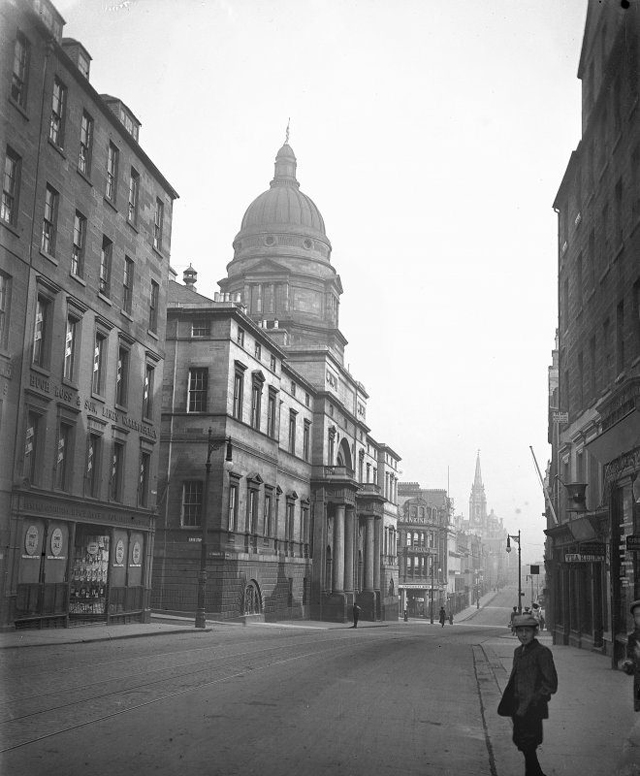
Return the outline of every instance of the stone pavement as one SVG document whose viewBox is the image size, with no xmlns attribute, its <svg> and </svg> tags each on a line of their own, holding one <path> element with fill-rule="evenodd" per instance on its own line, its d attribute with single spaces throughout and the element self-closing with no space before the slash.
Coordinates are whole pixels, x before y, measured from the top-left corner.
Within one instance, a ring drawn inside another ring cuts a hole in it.
<svg viewBox="0 0 640 776">
<path fill-rule="evenodd" d="M 558 692 L 551 698 L 549 718 L 544 724 L 544 742 L 540 750 L 540 762 L 547 776 L 630 776 L 640 774 L 640 725 L 636 721 L 632 700 L 632 679 L 623 672 L 611 670 L 610 658 L 589 651 L 567 646 L 552 645 L 551 635 L 543 631 L 538 639 L 552 650 L 559 679 Z M 480 684 L 487 733 L 493 752 L 497 776 L 506 776 L 523 772 L 523 758 L 511 742 L 511 719 L 498 717 L 496 709 L 511 669 L 514 649 L 519 645 L 517 640 L 505 627 L 505 635 L 485 641 L 476 648 L 476 667 Z"/>
</svg>

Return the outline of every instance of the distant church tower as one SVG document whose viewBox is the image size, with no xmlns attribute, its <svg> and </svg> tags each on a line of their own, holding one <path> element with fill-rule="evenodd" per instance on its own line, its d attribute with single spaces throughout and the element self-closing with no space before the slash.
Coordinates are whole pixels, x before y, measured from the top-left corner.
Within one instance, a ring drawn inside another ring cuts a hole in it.
<svg viewBox="0 0 640 776">
<path fill-rule="evenodd" d="M 482 479 L 480 463 L 480 456 L 478 451 L 477 455 L 474 481 L 471 490 L 469 501 L 469 523 L 470 529 L 481 533 L 485 528 L 487 523 L 487 505 L 485 491 Z"/>
</svg>

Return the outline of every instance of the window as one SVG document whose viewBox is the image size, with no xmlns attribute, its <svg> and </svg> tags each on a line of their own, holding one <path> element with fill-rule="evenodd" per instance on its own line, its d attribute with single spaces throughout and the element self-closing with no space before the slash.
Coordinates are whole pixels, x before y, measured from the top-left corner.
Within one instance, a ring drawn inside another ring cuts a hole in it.
<svg viewBox="0 0 640 776">
<path fill-rule="evenodd" d="M 51 256 L 55 256 L 55 250 L 59 194 L 54 188 L 47 184 L 45 192 L 45 201 L 43 223 L 42 228 L 41 247 L 43 251 Z"/>
<path fill-rule="evenodd" d="M 158 313 L 159 291 L 159 284 L 155 281 L 151 279 L 151 284 L 149 306 L 149 322 L 148 327 L 150 332 L 157 333 Z"/>
<path fill-rule="evenodd" d="M 305 461 L 309 461 L 310 457 L 310 431 L 311 425 L 308 420 L 304 420 L 303 429 L 303 457 Z"/>
<path fill-rule="evenodd" d="M 107 177 L 105 194 L 108 200 L 115 203 L 117 191 L 117 180 L 119 156 L 119 150 L 111 141 L 108 146 L 107 155 L 107 165 L 106 169 Z"/>
<path fill-rule="evenodd" d="M 295 382 L 292 381 L 290 387 L 290 391 L 292 396 L 295 397 L 296 395 L 296 386 Z"/>
<path fill-rule="evenodd" d="M 153 247 L 158 251 L 162 251 L 163 243 L 163 232 L 164 210 L 164 203 L 157 197 L 154 218 L 154 228 Z"/>
<path fill-rule="evenodd" d="M 139 174 L 132 166 L 130 174 L 127 217 L 129 223 L 135 226 L 137 225 L 138 211 L 139 187 Z"/>
<path fill-rule="evenodd" d="M 51 327 L 52 304 L 51 300 L 40 294 L 37 299 L 34 329 L 32 361 L 34 365 L 45 368 L 49 367 Z"/>
<path fill-rule="evenodd" d="M 255 344 L 255 350 L 254 354 L 256 359 L 261 360 L 261 344 L 257 342 Z"/>
<path fill-rule="evenodd" d="M 238 327 L 237 338 L 237 343 L 242 347 L 244 347 L 244 341 L 245 333 L 243 329 L 239 328 Z"/>
<path fill-rule="evenodd" d="M 83 110 L 80 129 L 80 145 L 78 161 L 78 169 L 83 173 L 88 176 L 91 170 L 92 145 L 93 141 L 93 120 L 87 112 Z"/>
<path fill-rule="evenodd" d="M 261 408 L 262 388 L 262 382 L 254 379 L 252 387 L 252 396 L 251 419 L 251 426 L 258 431 L 260 428 Z"/>
<path fill-rule="evenodd" d="M 310 407 L 310 394 L 307 392 L 305 392 L 305 405 L 306 407 Z"/>
<path fill-rule="evenodd" d="M 30 44 L 26 37 L 20 32 L 18 32 L 14 46 L 14 53 L 13 68 L 11 88 L 11 98 L 19 105 L 23 108 L 26 108 L 30 58 Z"/>
<path fill-rule="evenodd" d="M 233 416 L 241 422 L 243 413 L 243 399 L 244 375 L 242 371 L 236 369 L 234 381 Z"/>
<path fill-rule="evenodd" d="M 276 370 L 276 358 L 273 354 L 270 357 L 270 367 L 273 372 L 277 371 Z"/>
<path fill-rule="evenodd" d="M 248 494 L 248 499 L 247 528 L 248 532 L 255 535 L 258 531 L 258 510 L 259 494 L 257 490 L 250 488 Z"/>
<path fill-rule="evenodd" d="M 297 414 L 294 410 L 290 410 L 289 415 L 289 421 L 288 444 L 288 451 L 293 454 L 295 454 L 296 442 L 296 428 Z"/>
<path fill-rule="evenodd" d="M 86 235 L 86 229 L 87 223 L 86 219 L 80 212 L 76 210 L 74 218 L 73 237 L 71 264 L 71 270 L 74 275 L 78 277 L 83 277 L 84 273 L 84 262 Z"/>
<path fill-rule="evenodd" d="M 100 472 L 100 457 L 102 438 L 98 435 L 90 433 L 87 445 L 87 450 L 85 470 L 85 479 L 87 491 L 90 496 L 95 497 L 99 496 Z"/>
<path fill-rule="evenodd" d="M 294 542 L 295 511 L 295 502 L 291 501 L 287 501 L 286 512 L 285 539 L 289 542 Z"/>
<path fill-rule="evenodd" d="M 78 51 L 77 62 L 78 68 L 81 73 L 85 78 L 89 79 L 90 67 L 90 59 L 82 53 L 83 52 Z"/>
<path fill-rule="evenodd" d="M 264 535 L 267 536 L 271 535 L 271 523 L 272 501 L 272 497 L 270 493 L 265 493 L 264 506 Z"/>
<path fill-rule="evenodd" d="M 50 121 L 49 134 L 49 139 L 57 146 L 61 148 L 64 146 L 65 118 L 67 97 L 67 87 L 56 77 L 54 80 Z"/>
<path fill-rule="evenodd" d="M 92 379 L 92 392 L 97 395 L 102 395 L 104 388 L 104 377 L 106 369 L 107 339 L 106 335 L 100 331 L 96 331 L 94 342 L 93 370 Z"/>
<path fill-rule="evenodd" d="M 61 422 L 59 426 L 57 445 L 57 452 L 55 476 L 55 488 L 65 491 L 69 489 L 70 474 L 72 469 L 71 452 L 71 443 L 73 427 L 67 423 Z"/>
<path fill-rule="evenodd" d="M 125 407 L 127 406 L 130 353 L 129 348 L 120 345 L 118 351 L 118 357 L 116 369 L 116 377 L 115 398 L 116 404 Z"/>
<path fill-rule="evenodd" d="M 125 256 L 124 264 L 123 283 L 123 310 L 130 314 L 132 310 L 133 289 L 134 281 L 134 262 L 130 257 Z"/>
<path fill-rule="evenodd" d="M 41 422 L 41 415 L 34 411 L 28 411 L 25 439 L 24 465 L 23 470 L 24 476 L 29 479 L 31 483 L 36 484 L 40 482 L 41 467 L 38 466 L 39 462 Z"/>
<path fill-rule="evenodd" d="M 113 242 L 103 235 L 100 263 L 99 292 L 107 298 L 111 297 L 111 272 L 112 264 Z"/>
<path fill-rule="evenodd" d="M 0 271 L 0 348 L 6 347 L 10 322 L 10 308 L 11 286 L 11 278 Z"/>
<path fill-rule="evenodd" d="M 272 438 L 276 438 L 276 410 L 277 406 L 276 401 L 276 393 L 273 389 L 269 389 L 267 419 L 267 434 Z"/>
<path fill-rule="evenodd" d="M 238 485 L 232 484 L 229 489 L 228 525 L 228 531 L 236 531 L 237 525 Z"/>
<path fill-rule="evenodd" d="M 148 507 L 149 478 L 150 470 L 150 454 L 145 451 L 141 451 L 140 454 L 139 468 L 138 485 L 138 502 L 139 506 Z"/>
<path fill-rule="evenodd" d="M 21 165 L 21 159 L 8 145 L 6 151 L 3 175 L 2 196 L 0 207 L 0 217 L 9 224 L 15 225 L 17 221 L 18 207 L 18 196 Z"/>
<path fill-rule="evenodd" d="M 208 372 L 208 368 L 205 367 L 189 368 L 188 390 L 187 411 L 192 413 L 199 412 L 207 412 Z"/>
<path fill-rule="evenodd" d="M 183 483 L 182 511 L 181 518 L 181 525 L 184 527 L 197 527 L 201 525 L 202 506 L 203 494 L 203 482 L 198 480 L 196 481 L 187 481 Z"/>
<path fill-rule="evenodd" d="M 205 319 L 205 320 L 192 321 L 191 336 L 194 337 L 208 337 L 210 334 L 210 325 L 209 321 Z"/>
<path fill-rule="evenodd" d="M 122 501 L 122 491 L 125 453 L 124 444 L 120 442 L 114 442 L 113 446 L 110 479 L 110 499 L 114 501 Z"/>
<path fill-rule="evenodd" d="M 68 313 L 66 325 L 63 376 L 67 381 L 74 381 L 76 376 L 76 366 L 78 343 L 78 335 L 79 321 L 77 316 Z"/>
<path fill-rule="evenodd" d="M 154 375 L 155 371 L 154 367 L 147 363 L 143 388 L 143 401 L 142 414 L 144 418 L 152 419 L 153 410 Z"/>
</svg>

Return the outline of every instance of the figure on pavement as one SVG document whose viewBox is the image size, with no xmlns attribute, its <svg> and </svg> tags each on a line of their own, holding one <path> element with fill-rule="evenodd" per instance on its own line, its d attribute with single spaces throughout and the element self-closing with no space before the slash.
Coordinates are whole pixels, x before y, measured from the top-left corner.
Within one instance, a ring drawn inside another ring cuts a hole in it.
<svg viewBox="0 0 640 776">
<path fill-rule="evenodd" d="M 439 616 L 439 620 L 442 627 L 444 627 L 446 620 L 446 612 L 443 606 L 440 607 Z"/>
<path fill-rule="evenodd" d="M 452 625 L 453 625 L 454 620 L 453 617 L 453 612 L 450 611 L 448 616 L 449 624 Z"/>
<path fill-rule="evenodd" d="M 408 611 L 405 607 L 404 611 L 403 616 L 405 622 L 408 622 Z"/>
<path fill-rule="evenodd" d="M 358 623 L 361 609 L 360 608 L 357 604 L 358 603 L 354 603 L 352 612 L 353 614 L 353 627 L 356 628 L 358 627 Z"/>
<path fill-rule="evenodd" d="M 640 711 L 640 600 L 634 600 L 630 606 L 630 610 L 634 620 L 634 630 L 627 636 L 626 659 L 622 662 L 622 667 L 625 672 L 634 677 L 633 688 L 634 711 Z"/>
<path fill-rule="evenodd" d="M 513 622 L 515 617 L 518 615 L 518 610 L 516 606 L 514 606 L 512 611 L 510 615 L 510 628 L 513 635 L 515 631 Z"/>
<path fill-rule="evenodd" d="M 537 748 L 543 741 L 543 720 L 548 718 L 548 702 L 557 689 L 557 675 L 551 650 L 537 641 L 538 623 L 532 614 L 516 616 L 513 622 L 516 634 L 521 644 L 514 652 L 513 667 L 507 684 L 498 707 L 498 715 L 512 717 L 513 729 L 512 741 L 525 757 L 525 776 L 544 776 L 537 755 Z"/>
</svg>

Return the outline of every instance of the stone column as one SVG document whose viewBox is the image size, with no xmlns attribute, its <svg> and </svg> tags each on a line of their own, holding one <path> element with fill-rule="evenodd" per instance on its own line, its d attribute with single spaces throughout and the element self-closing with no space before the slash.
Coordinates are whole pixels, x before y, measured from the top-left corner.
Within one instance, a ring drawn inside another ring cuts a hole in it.
<svg viewBox="0 0 640 776">
<path fill-rule="evenodd" d="M 366 515 L 365 551 L 364 564 L 364 589 L 369 592 L 374 590 L 374 515 Z"/>
<path fill-rule="evenodd" d="M 374 558 L 373 573 L 373 590 L 380 591 L 381 560 L 381 554 L 380 550 L 381 546 L 381 518 L 374 519 L 374 530 L 373 553 Z"/>
<path fill-rule="evenodd" d="M 345 557 L 344 580 L 344 590 L 351 593 L 354 589 L 354 561 L 355 539 L 355 511 L 354 507 L 346 507 L 345 540 Z"/>
<path fill-rule="evenodd" d="M 345 543 L 344 541 L 345 521 L 345 505 L 340 505 L 335 508 L 334 528 L 333 551 L 333 593 L 344 593 L 344 588 Z"/>
</svg>

